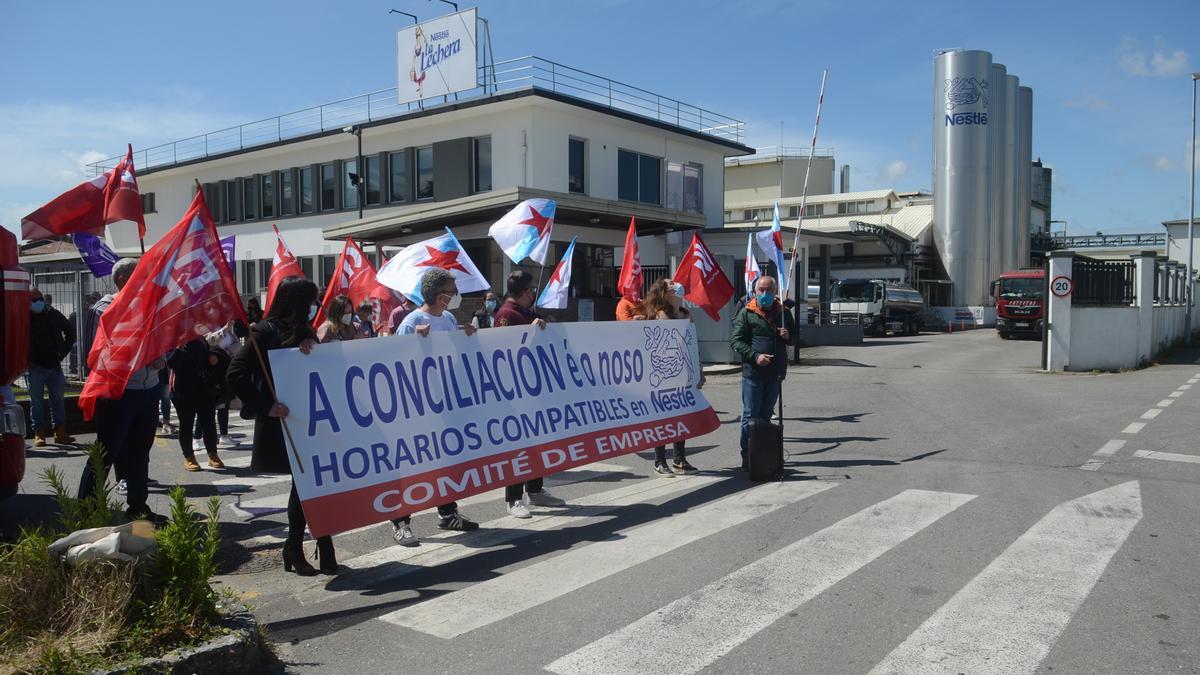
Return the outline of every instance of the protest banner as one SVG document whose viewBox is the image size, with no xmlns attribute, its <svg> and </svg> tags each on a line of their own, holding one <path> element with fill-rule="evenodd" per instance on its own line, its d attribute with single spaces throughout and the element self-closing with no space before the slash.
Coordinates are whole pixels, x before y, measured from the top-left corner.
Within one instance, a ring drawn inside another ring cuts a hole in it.
<svg viewBox="0 0 1200 675">
<path fill-rule="evenodd" d="M 308 356 L 294 349 L 269 351 L 278 396 L 291 411 L 287 419 L 297 451 L 289 454 L 295 484 L 314 537 L 399 517 L 512 483 L 709 433 L 720 425 L 713 410 L 697 386 L 701 376 L 695 328 L 688 320 L 619 323 L 552 324 L 543 330 L 532 326 L 493 328 L 468 337 L 462 331 L 431 336 L 404 335 L 318 345 Z"/>
</svg>

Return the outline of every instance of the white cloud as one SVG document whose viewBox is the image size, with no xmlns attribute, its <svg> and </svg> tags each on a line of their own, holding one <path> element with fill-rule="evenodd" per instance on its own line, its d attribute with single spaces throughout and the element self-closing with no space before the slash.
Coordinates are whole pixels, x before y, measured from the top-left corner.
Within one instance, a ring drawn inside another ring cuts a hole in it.
<svg viewBox="0 0 1200 675">
<path fill-rule="evenodd" d="M 1180 165 L 1172 159 L 1166 156 L 1161 155 L 1153 158 L 1153 166 L 1155 170 L 1165 172 L 1173 171 L 1179 169 Z"/>
<path fill-rule="evenodd" d="M 1153 48 L 1147 50 L 1142 48 L 1137 38 L 1126 36 L 1119 44 L 1117 50 L 1118 67 L 1129 75 L 1144 77 L 1171 77 L 1186 74 L 1189 69 L 1189 55 L 1185 50 L 1169 47 L 1161 36 L 1155 36 Z"/>
<path fill-rule="evenodd" d="M 907 162 L 898 159 L 888 163 L 882 168 L 881 173 L 882 178 L 889 182 L 896 182 L 908 175 L 910 167 Z"/>
<path fill-rule="evenodd" d="M 1111 108 L 1112 104 L 1109 100 L 1100 97 L 1093 93 L 1087 93 L 1075 99 L 1067 100 L 1062 103 L 1064 108 L 1081 109 L 1093 112 Z"/>
</svg>

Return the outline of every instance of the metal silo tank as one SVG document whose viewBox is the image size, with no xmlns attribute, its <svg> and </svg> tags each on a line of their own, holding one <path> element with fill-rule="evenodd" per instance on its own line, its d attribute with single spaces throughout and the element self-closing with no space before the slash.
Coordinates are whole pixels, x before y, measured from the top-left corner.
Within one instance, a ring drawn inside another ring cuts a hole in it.
<svg viewBox="0 0 1200 675">
<path fill-rule="evenodd" d="M 1003 182 L 1004 170 L 1004 138 L 1006 86 L 998 85 L 1006 82 L 1007 73 L 1005 65 L 993 64 L 990 81 L 998 84 L 993 87 L 989 87 L 991 99 L 988 129 L 989 133 L 989 163 L 991 170 L 989 205 L 990 218 L 988 231 L 989 249 L 988 281 L 998 279 L 1001 273 L 1005 271 L 1003 253 L 1007 244 L 1005 223 L 1007 215 L 1007 204 L 1004 200 Z"/>
<path fill-rule="evenodd" d="M 1018 266 L 1024 267 L 1031 264 L 1031 234 L 1030 230 L 1032 139 L 1032 88 L 1023 86 L 1018 89 L 1018 144 L 1017 198 Z"/>
<path fill-rule="evenodd" d="M 990 216 L 989 186 L 991 173 L 988 158 L 989 80 L 991 76 L 991 54 L 985 51 L 962 50 L 939 53 L 934 60 L 934 238 L 939 254 L 953 287 L 953 305 L 983 305 L 988 295 L 988 224 Z"/>
<path fill-rule="evenodd" d="M 1018 235 L 1016 222 L 1017 204 L 1016 186 L 1017 182 L 1017 150 L 1018 132 L 1017 99 L 1020 78 L 1009 74 L 1005 80 L 1006 87 L 1004 113 L 1005 118 L 1004 131 L 1003 195 L 1005 202 L 1005 215 L 1003 235 L 1002 258 L 1004 270 L 1017 268 Z"/>
</svg>

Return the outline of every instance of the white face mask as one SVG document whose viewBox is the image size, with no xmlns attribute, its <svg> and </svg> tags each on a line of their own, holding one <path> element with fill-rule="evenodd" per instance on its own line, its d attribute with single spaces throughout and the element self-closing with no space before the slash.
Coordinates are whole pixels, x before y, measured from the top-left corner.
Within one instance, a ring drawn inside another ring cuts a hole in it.
<svg viewBox="0 0 1200 675">
<path fill-rule="evenodd" d="M 450 300 L 448 301 L 447 308 L 451 310 L 456 309 L 461 305 L 462 296 L 456 293 L 450 297 Z"/>
<path fill-rule="evenodd" d="M 346 326 L 352 325 L 352 315 L 343 315 L 341 319 L 341 323 Z"/>
</svg>

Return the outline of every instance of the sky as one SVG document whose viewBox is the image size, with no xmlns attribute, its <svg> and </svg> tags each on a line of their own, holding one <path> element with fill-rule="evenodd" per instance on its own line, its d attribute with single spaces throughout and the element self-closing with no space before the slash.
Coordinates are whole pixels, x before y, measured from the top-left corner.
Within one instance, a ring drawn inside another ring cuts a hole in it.
<svg viewBox="0 0 1200 675">
<path fill-rule="evenodd" d="M 837 163 L 851 165 L 851 190 L 932 188 L 932 59 L 938 48 L 984 49 L 1034 91 L 1033 155 L 1054 169 L 1052 215 L 1074 234 L 1161 231 L 1161 221 L 1187 217 L 1193 71 L 1200 71 L 1200 2 L 1193 0 L 1006 2 L 799 0 L 478 0 L 479 15 L 488 18 L 496 60 L 532 55 L 624 82 L 746 122 L 746 145 L 808 147 L 822 70 L 830 69 L 818 147 L 833 149 Z M 201 4 L 128 0 L 120 3 L 11 3 L 0 28 L 0 224 L 18 232 L 21 217 L 85 178 L 85 164 L 122 153 L 127 142 L 140 149 L 396 85 L 395 32 L 412 21 L 387 10 L 395 8 L 429 19 L 451 10 L 441 0 L 244 1 L 208 0 Z"/>
</svg>

